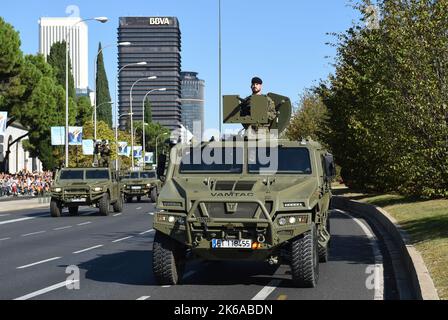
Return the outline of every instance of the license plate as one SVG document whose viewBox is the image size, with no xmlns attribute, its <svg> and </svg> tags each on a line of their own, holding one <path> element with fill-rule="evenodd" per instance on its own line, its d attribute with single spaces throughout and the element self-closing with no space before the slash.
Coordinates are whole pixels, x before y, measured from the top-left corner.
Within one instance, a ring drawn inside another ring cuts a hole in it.
<svg viewBox="0 0 448 320">
<path fill-rule="evenodd" d="M 141 190 L 141 186 L 132 186 L 131 189 L 134 190 Z"/>
<path fill-rule="evenodd" d="M 212 248 L 246 248 L 250 249 L 252 245 L 252 240 L 247 239 L 237 240 L 228 240 L 216 239 L 212 239 Z"/>
<path fill-rule="evenodd" d="M 75 198 L 70 201 L 74 202 L 86 202 L 86 198 Z"/>
</svg>

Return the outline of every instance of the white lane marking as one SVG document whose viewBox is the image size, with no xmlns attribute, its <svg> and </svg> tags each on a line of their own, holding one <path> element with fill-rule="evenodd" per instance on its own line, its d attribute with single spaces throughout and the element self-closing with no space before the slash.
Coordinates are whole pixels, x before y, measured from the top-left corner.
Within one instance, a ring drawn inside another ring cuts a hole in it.
<svg viewBox="0 0 448 320">
<path fill-rule="evenodd" d="M 56 260 L 60 259 L 62 257 L 56 257 L 52 258 L 40 261 L 26 265 L 18 267 L 16 268 L 19 269 L 23 269 L 40 264 Z"/>
<path fill-rule="evenodd" d="M 152 212 L 147 212 L 146 214 L 150 215 L 154 215 L 154 213 Z"/>
<path fill-rule="evenodd" d="M 79 282 L 79 280 L 67 280 L 62 282 L 48 287 L 31 293 L 20 297 L 13 300 L 27 300 L 46 293 L 50 292 L 63 287 L 66 286 L 71 285 L 77 282 Z"/>
<path fill-rule="evenodd" d="M 72 226 L 63 226 L 65 227 L 54 228 L 53 230 L 55 231 L 62 230 L 70 228 L 72 228 Z"/>
<path fill-rule="evenodd" d="M 264 300 L 278 287 L 282 280 L 278 279 L 274 279 L 276 280 L 273 280 L 259 292 L 250 300 Z"/>
<path fill-rule="evenodd" d="M 4 238 L 0 239 L 0 241 L 3 241 L 11 239 L 12 238 L 7 237 L 9 238 Z"/>
<path fill-rule="evenodd" d="M 9 214 L 0 214 L 0 217 L 5 217 L 11 215 Z"/>
<path fill-rule="evenodd" d="M 371 245 L 374 256 L 375 263 L 374 268 L 375 283 L 374 300 L 384 300 L 384 276 L 383 257 L 379 248 L 378 241 L 376 237 L 367 226 L 367 225 L 360 220 L 352 216 L 348 213 L 341 210 L 337 209 L 338 212 L 354 220 L 360 227 L 366 235 Z"/>
<path fill-rule="evenodd" d="M 150 296 L 143 296 L 141 297 L 135 300 L 146 300 L 150 298 Z"/>
<path fill-rule="evenodd" d="M 47 232 L 45 231 L 37 231 L 39 232 L 35 232 L 22 235 L 22 237 L 26 237 L 28 236 L 35 235 Z"/>
<path fill-rule="evenodd" d="M 118 213 L 113 215 L 115 218 L 115 216 L 119 216 L 123 214 L 122 213 Z"/>
<path fill-rule="evenodd" d="M 77 224 L 79 226 L 88 225 L 86 224 L 90 224 L 93 222 L 88 221 L 86 222 L 85 222 Z"/>
<path fill-rule="evenodd" d="M 160 287 L 164 288 L 168 288 L 172 286 L 170 285 L 164 285 Z"/>
<path fill-rule="evenodd" d="M 25 217 L 27 218 L 22 218 L 9 220 L 3 221 L 0 222 L 0 225 L 12 223 L 23 221 L 34 219 L 36 218 L 34 217 Z"/>
<path fill-rule="evenodd" d="M 143 207 L 140 207 L 136 208 L 136 210 L 141 210 L 142 208 Z"/>
<path fill-rule="evenodd" d="M 133 236 L 130 236 L 123 238 L 112 241 L 114 243 L 123 241 L 128 239 L 133 238 Z"/>
<path fill-rule="evenodd" d="M 152 229 L 139 233 L 139 235 L 142 235 L 155 231 L 154 229 Z"/>
<path fill-rule="evenodd" d="M 73 254 L 83 253 L 84 252 L 96 249 L 105 246 L 103 245 L 99 245 L 95 246 L 88 248 L 73 252 Z"/>
</svg>

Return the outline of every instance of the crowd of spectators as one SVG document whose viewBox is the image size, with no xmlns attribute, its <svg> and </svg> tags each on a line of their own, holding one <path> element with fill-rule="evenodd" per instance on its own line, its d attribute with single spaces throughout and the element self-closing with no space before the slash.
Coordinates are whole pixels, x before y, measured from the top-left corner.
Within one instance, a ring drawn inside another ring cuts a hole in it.
<svg viewBox="0 0 448 320">
<path fill-rule="evenodd" d="M 7 197 L 30 196 L 42 196 L 50 191 L 50 187 L 52 183 L 52 171 L 40 172 L 34 172 L 22 171 L 18 173 L 12 174 L 0 173 L 0 198 Z"/>
</svg>

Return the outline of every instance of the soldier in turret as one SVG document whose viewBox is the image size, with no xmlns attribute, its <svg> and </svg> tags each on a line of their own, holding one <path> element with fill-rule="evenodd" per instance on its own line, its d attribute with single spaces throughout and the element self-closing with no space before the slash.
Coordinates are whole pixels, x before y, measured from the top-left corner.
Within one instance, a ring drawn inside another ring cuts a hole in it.
<svg viewBox="0 0 448 320">
<path fill-rule="evenodd" d="M 268 129 L 270 127 L 270 123 L 277 117 L 277 113 L 274 101 L 268 96 L 264 96 L 267 98 L 268 102 L 268 109 L 267 113 L 269 122 L 269 124 L 256 126 L 251 127 L 255 130 L 262 128 Z M 251 81 L 251 85 L 252 95 L 245 98 L 245 103 L 250 106 L 251 97 L 257 95 L 262 95 L 262 88 L 263 82 L 261 78 L 257 77 L 253 77 Z M 244 129 L 247 129 L 246 125 Z"/>
<path fill-rule="evenodd" d="M 100 161 L 99 163 L 100 167 L 108 167 L 109 165 L 111 151 L 109 145 L 108 145 L 106 140 L 102 140 L 102 142 L 99 148 L 100 154 Z"/>
</svg>

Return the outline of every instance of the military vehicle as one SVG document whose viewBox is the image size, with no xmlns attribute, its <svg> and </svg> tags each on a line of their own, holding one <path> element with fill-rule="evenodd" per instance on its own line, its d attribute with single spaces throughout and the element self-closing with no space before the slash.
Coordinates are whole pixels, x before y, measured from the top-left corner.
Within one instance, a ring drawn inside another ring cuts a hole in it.
<svg viewBox="0 0 448 320">
<path fill-rule="evenodd" d="M 52 217 L 60 217 L 64 207 L 67 207 L 71 215 L 77 215 L 80 206 L 97 206 L 101 215 L 107 216 L 110 211 L 110 205 L 112 205 L 114 212 L 121 212 L 123 208 L 123 199 L 118 177 L 117 172 L 110 168 L 93 167 L 91 168 L 63 168 L 56 173 L 55 180 L 51 188 L 51 194 L 50 211 Z"/>
<path fill-rule="evenodd" d="M 133 199 L 133 197 L 137 197 L 137 201 L 141 201 L 141 196 L 148 196 L 153 203 L 157 202 L 158 194 L 161 188 L 161 181 L 157 177 L 156 172 L 152 170 L 144 170 L 142 171 L 127 172 L 121 175 L 121 180 L 122 188 L 126 202 L 130 203 Z"/>
<path fill-rule="evenodd" d="M 267 116 L 268 100 L 267 96 L 254 96 L 250 99 L 242 99 L 237 96 L 224 96 L 223 118 L 225 123 L 241 123 L 246 129 L 244 133 L 219 141 L 203 142 L 195 145 L 179 144 L 171 149 L 167 169 L 161 157 L 158 170 L 160 175 L 166 170 L 163 186 L 158 199 L 153 226 L 156 231 L 153 246 L 153 273 L 159 283 L 173 285 L 181 281 L 185 265 L 190 257 L 208 260 L 246 260 L 266 261 L 272 265 L 285 264 L 290 265 L 293 284 L 300 287 L 316 287 L 318 279 L 319 262 L 327 262 L 330 236 L 329 229 L 329 207 L 331 196 L 330 183 L 335 174 L 333 158 L 319 143 L 308 139 L 293 141 L 278 138 L 278 132 L 282 132 L 290 121 L 291 105 L 289 98 L 271 93 L 267 95 L 275 102 L 276 118 L 270 120 Z"/>
</svg>

